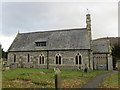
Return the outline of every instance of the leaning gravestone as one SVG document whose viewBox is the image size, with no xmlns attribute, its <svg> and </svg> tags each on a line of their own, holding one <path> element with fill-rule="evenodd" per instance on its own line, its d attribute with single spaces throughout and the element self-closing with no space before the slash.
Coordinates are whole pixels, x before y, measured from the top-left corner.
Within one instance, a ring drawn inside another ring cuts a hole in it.
<svg viewBox="0 0 120 90">
<path fill-rule="evenodd" d="M 61 70 L 60 72 L 59 68 L 54 68 L 55 74 L 55 89 L 57 90 L 61 88 Z"/>
<path fill-rule="evenodd" d="M 36 68 L 37 68 L 37 64 L 36 60 L 33 60 L 33 67 Z"/>
<path fill-rule="evenodd" d="M 16 67 L 14 63 L 10 64 L 10 69 L 15 69 Z"/>
<path fill-rule="evenodd" d="M 38 61 L 38 57 L 36 56 L 34 56 L 33 61 L 33 68 L 37 68 L 38 66 L 37 65 Z"/>
</svg>

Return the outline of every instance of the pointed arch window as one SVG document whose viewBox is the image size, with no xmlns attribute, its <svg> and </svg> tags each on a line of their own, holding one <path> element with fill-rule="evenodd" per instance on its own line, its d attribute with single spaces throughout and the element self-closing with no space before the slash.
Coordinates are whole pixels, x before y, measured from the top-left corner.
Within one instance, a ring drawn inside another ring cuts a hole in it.
<svg viewBox="0 0 120 90">
<path fill-rule="evenodd" d="M 56 64 L 61 64 L 62 60 L 61 62 L 61 55 L 57 54 L 56 57 Z"/>
<path fill-rule="evenodd" d="M 42 53 L 39 57 L 39 64 L 45 64 L 44 55 Z"/>
<path fill-rule="evenodd" d="M 28 53 L 28 62 L 30 62 L 30 55 Z"/>
<path fill-rule="evenodd" d="M 75 57 L 75 64 L 81 64 L 81 62 L 82 58 L 80 54 L 78 53 Z"/>
</svg>

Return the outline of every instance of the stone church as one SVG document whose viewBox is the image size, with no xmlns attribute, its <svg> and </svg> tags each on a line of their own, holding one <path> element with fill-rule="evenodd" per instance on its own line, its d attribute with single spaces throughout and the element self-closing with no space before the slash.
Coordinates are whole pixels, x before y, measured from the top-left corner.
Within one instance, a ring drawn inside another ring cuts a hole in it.
<svg viewBox="0 0 120 90">
<path fill-rule="evenodd" d="M 45 68 L 49 69 L 57 67 L 63 69 L 70 69 L 75 70 L 80 69 L 80 70 L 84 69 L 87 65 L 88 68 L 92 70 L 95 69 L 99 69 L 112 70 L 112 59 L 108 59 L 111 57 L 110 54 L 109 49 L 107 53 L 103 50 L 102 54 L 101 52 L 96 52 L 98 49 L 99 45 L 104 47 L 107 48 L 109 47 L 107 45 L 103 46 L 101 42 L 97 43 L 95 42 L 97 41 L 93 41 L 91 35 L 91 18 L 90 14 L 87 14 L 86 17 L 86 28 L 82 28 L 66 29 L 62 30 L 44 31 L 38 32 L 22 33 L 18 33 L 16 36 L 16 37 L 11 45 L 8 50 L 8 63 L 11 67 L 18 68 L 16 67 L 27 68 Z M 102 63 L 98 63 L 99 59 L 95 59 L 101 57 L 102 57 Z M 101 49 L 105 49 L 103 48 L 101 47 Z M 96 45 L 99 44 L 98 46 Z"/>
</svg>

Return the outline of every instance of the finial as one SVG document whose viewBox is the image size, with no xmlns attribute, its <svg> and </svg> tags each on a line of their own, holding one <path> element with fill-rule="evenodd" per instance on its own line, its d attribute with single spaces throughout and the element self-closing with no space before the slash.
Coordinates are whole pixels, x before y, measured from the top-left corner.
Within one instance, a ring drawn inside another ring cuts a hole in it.
<svg viewBox="0 0 120 90">
<path fill-rule="evenodd" d="M 18 33 L 19 35 L 19 31 L 18 29 Z"/>
<path fill-rule="evenodd" d="M 87 7 L 87 14 L 89 14 L 89 11 Z"/>
</svg>

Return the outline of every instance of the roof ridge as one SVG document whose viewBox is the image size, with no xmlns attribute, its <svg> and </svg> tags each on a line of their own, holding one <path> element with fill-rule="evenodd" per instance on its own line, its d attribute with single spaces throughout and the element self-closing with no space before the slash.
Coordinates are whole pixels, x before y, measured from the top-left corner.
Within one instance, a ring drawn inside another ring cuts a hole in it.
<svg viewBox="0 0 120 90">
<path fill-rule="evenodd" d="M 29 34 L 38 33 L 51 32 L 56 32 L 65 31 L 78 30 L 86 30 L 86 28 L 73 28 L 71 29 L 62 29 L 58 30 L 60 29 L 55 30 L 45 31 L 40 31 L 32 32 L 22 33 L 18 33 L 21 34 Z"/>
<path fill-rule="evenodd" d="M 96 40 L 107 39 L 111 39 L 120 38 L 119 36 L 117 37 L 103 37 L 94 39 L 92 40 Z"/>
</svg>

